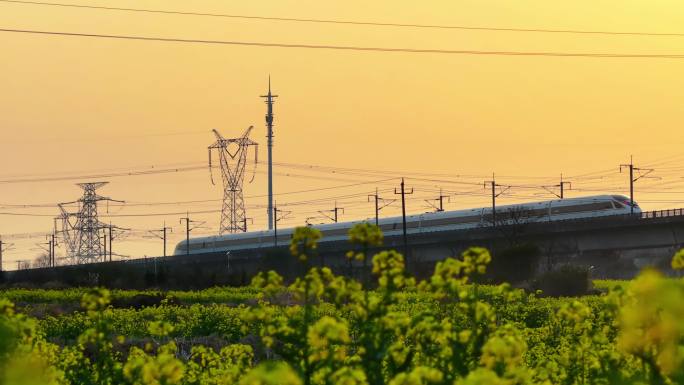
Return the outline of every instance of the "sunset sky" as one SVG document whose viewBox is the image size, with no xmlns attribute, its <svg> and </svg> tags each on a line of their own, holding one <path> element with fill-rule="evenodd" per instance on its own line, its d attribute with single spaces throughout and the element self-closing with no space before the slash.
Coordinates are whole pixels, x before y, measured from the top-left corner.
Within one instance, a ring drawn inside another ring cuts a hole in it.
<svg viewBox="0 0 684 385">
<path fill-rule="evenodd" d="M 75 182 L 110 181 L 99 193 L 128 203 L 99 207 L 104 221 L 136 230 L 114 244 L 114 252 L 133 257 L 161 254 L 161 241 L 142 237 L 144 230 L 174 226 L 169 250 L 183 237 L 178 213 L 190 211 L 193 219 L 207 222 L 195 235 L 217 232 L 220 206 L 223 188 L 211 184 L 207 168 L 207 146 L 213 143 L 212 128 L 232 138 L 254 124 L 253 139 L 259 142 L 259 161 L 267 160 L 263 96 L 270 73 L 274 93 L 280 95 L 275 106 L 275 162 L 288 163 L 275 168 L 276 201 L 292 213 L 279 226 L 295 226 L 338 203 L 345 210 L 342 221 L 374 216 L 366 196 L 377 189 L 389 199 L 403 175 L 415 190 L 408 204 L 412 214 L 431 210 L 425 200 L 438 197 L 440 188 L 451 197 L 446 209 L 483 207 L 491 201 L 482 183 L 496 173 L 497 183 L 515 185 L 499 198 L 501 204 L 554 198 L 540 186 L 557 185 L 561 172 L 573 185 L 567 196 L 628 192 L 628 176 L 618 170 L 633 155 L 636 166 L 655 169 L 651 178 L 637 181 L 636 199 L 644 209 L 684 207 L 684 59 L 515 56 L 385 52 L 200 44 L 39 35 L 0 31 L 0 236 L 15 247 L 4 255 L 3 268 L 15 269 L 17 260 L 35 258 L 36 246 L 52 228 L 57 202 L 78 200 L 81 192 Z M 0 2 L 0 28 L 59 32 L 272 43 L 451 50 L 684 55 L 684 7 L 681 0 L 530 1 L 307 1 L 103 1 L 63 0 L 70 4 L 269 17 L 502 28 L 660 33 L 683 34 L 679 36 L 552 33 L 376 26 L 147 13 Z M 251 230 L 266 227 L 266 165 L 259 163 L 254 183 L 244 185 Z M 198 166 L 196 171 L 89 179 L 61 177 Z M 400 206 L 393 204 L 382 215 L 398 214 Z"/>
</svg>

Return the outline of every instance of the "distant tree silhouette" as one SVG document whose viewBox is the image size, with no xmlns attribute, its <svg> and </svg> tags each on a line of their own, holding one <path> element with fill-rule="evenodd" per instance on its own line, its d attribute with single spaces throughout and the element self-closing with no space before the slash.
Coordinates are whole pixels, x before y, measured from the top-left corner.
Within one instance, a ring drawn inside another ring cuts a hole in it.
<svg viewBox="0 0 684 385">
<path fill-rule="evenodd" d="M 31 264 L 32 268 L 42 268 L 49 267 L 50 265 L 50 257 L 48 253 L 44 253 L 40 254 L 35 258 Z"/>
</svg>

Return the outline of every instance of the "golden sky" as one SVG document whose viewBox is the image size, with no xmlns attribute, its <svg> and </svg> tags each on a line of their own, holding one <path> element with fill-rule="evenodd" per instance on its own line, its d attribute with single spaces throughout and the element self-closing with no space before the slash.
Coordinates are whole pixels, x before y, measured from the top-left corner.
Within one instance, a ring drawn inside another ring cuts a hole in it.
<svg viewBox="0 0 684 385">
<path fill-rule="evenodd" d="M 239 135 L 248 125 L 254 125 L 253 139 L 260 143 L 260 160 L 266 160 L 263 100 L 269 73 L 277 95 L 275 161 L 287 163 L 391 171 L 373 174 L 282 166 L 276 169 L 276 193 L 367 183 L 335 189 L 278 196 L 277 200 L 294 212 L 280 226 L 296 225 L 337 202 L 346 209 L 341 219 L 359 219 L 374 215 L 365 197 L 377 187 L 389 198 L 398 181 L 370 182 L 404 175 L 416 190 L 408 207 L 412 213 L 430 210 L 424 200 L 438 196 L 440 187 L 452 195 L 447 209 L 486 206 L 490 200 L 480 184 L 495 172 L 502 184 L 523 185 L 501 197 L 501 203 L 553 198 L 532 185 L 555 185 L 561 172 L 574 184 L 568 196 L 627 192 L 628 178 L 617 169 L 633 155 L 637 166 L 656 168 L 657 179 L 640 179 L 636 198 L 646 210 L 684 206 L 684 139 L 684 59 L 521 57 L 348 51 L 190 44 L 0 33 L 0 180 L 14 180 L 28 177 L 78 175 L 204 164 L 214 127 L 228 137 Z M 0 28 L 254 42 L 463 50 L 656 54 L 684 54 L 684 36 L 644 36 L 405 28 L 258 20 L 81 9 L 0 2 Z M 249 2 L 207 1 L 72 1 L 81 4 L 259 16 L 495 27 L 684 33 L 684 5 L 676 0 L 630 1 L 622 0 L 553 2 L 545 0 L 509 1 L 277 1 Z M 207 169 L 192 172 L 110 178 L 100 193 L 129 202 L 129 206 L 110 205 L 108 214 L 121 215 L 215 210 L 220 201 L 134 207 L 130 204 L 220 199 L 222 188 L 211 185 Z M 55 207 L 18 208 L 6 205 L 45 204 L 76 200 L 80 192 L 73 179 L 48 182 L 0 183 L 0 212 L 39 215 L 58 214 Z M 0 232 L 16 249 L 5 254 L 5 268 L 13 268 L 17 259 L 31 259 L 39 252 L 31 249 L 44 238 L 21 239 L 7 235 L 51 231 L 51 217 L 0 215 Z M 265 169 L 260 163 L 254 183 L 245 186 L 249 217 L 254 217 L 253 230 L 265 227 Z M 141 230 L 161 227 L 164 220 L 175 229 L 169 248 L 181 237 L 180 215 L 104 218 L 120 226 Z M 161 242 L 136 235 L 115 243 L 115 251 L 132 256 L 160 254 Z M 192 215 L 208 223 L 197 234 L 217 231 L 218 213 Z M 384 216 L 397 213 L 398 205 L 384 209 Z M 310 199 L 320 199 L 316 203 L 293 205 Z M 420 173 L 446 174 L 430 177 Z"/>
</svg>

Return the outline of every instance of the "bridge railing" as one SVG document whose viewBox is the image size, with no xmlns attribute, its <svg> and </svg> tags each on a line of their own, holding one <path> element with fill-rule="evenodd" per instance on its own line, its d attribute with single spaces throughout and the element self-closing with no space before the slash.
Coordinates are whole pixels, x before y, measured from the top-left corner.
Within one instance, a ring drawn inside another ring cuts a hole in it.
<svg viewBox="0 0 684 385">
<path fill-rule="evenodd" d="M 674 209 L 660 210 L 641 212 L 641 219 L 662 218 L 669 217 L 684 216 L 684 211 L 683 207 L 678 209 Z"/>
</svg>

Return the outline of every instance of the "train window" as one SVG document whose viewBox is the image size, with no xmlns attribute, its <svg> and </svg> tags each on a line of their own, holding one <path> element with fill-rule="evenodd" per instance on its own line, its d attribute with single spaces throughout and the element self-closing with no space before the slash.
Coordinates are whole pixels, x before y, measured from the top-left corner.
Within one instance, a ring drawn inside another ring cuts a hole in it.
<svg viewBox="0 0 684 385">
<path fill-rule="evenodd" d="M 406 224 L 407 229 L 415 228 L 419 227 L 419 222 L 407 222 L 407 226 Z"/>
<path fill-rule="evenodd" d="M 607 202 L 602 202 L 601 201 L 599 210 L 606 210 L 611 209 L 613 208 L 611 204 L 611 202 L 605 201 Z"/>
<path fill-rule="evenodd" d="M 481 215 L 474 215 L 476 216 L 471 216 L 456 218 L 454 223 L 475 223 L 480 222 L 481 218 Z"/>
<path fill-rule="evenodd" d="M 548 214 L 548 208 L 536 209 L 527 209 L 520 207 L 510 209 L 505 209 L 497 210 L 497 221 L 508 221 L 523 222 L 531 220 L 537 218 L 546 217 Z M 487 217 L 491 220 L 491 214 Z"/>
<path fill-rule="evenodd" d="M 422 225 L 424 227 L 435 227 L 451 225 L 458 224 L 471 223 L 475 223 L 480 222 L 481 216 L 479 215 L 475 215 L 473 216 L 460 217 L 450 218 L 443 218 L 424 221 Z"/>
<path fill-rule="evenodd" d="M 254 243 L 258 243 L 258 239 L 256 238 L 248 238 L 244 239 L 238 239 L 240 240 L 229 239 L 216 242 L 215 243 L 215 247 L 226 247 L 242 245 L 246 245 Z"/>
<path fill-rule="evenodd" d="M 613 209 L 610 201 L 604 201 L 602 202 L 597 202 L 593 203 L 576 205 L 568 206 L 552 207 L 551 212 L 552 215 L 557 215 L 571 213 L 579 212 L 596 211 L 602 210 Z"/>
<path fill-rule="evenodd" d="M 338 236 L 343 235 L 347 235 L 349 231 L 349 229 L 345 229 L 339 229 L 333 230 L 323 231 L 323 236 L 326 237 Z"/>
</svg>

